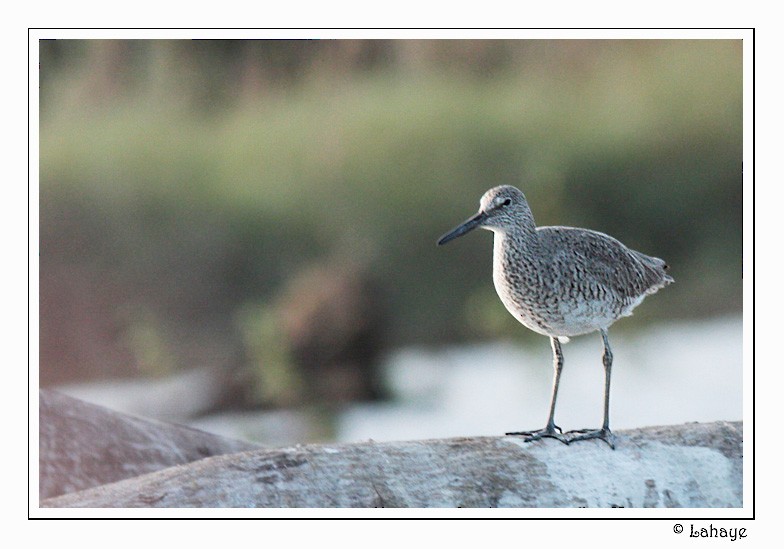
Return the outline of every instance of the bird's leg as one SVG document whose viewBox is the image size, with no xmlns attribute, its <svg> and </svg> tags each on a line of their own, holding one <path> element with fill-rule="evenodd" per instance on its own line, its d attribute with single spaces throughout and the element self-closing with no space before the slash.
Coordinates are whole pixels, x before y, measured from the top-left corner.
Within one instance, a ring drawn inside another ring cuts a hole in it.
<svg viewBox="0 0 784 549">
<path fill-rule="evenodd" d="M 570 439 L 563 434 L 561 428 L 554 424 L 554 416 L 560 377 L 563 365 L 563 355 L 560 341 L 555 337 L 551 337 L 551 342 L 553 353 L 554 375 L 548 420 L 546 426 L 542 429 L 531 431 L 525 431 L 505 433 L 508 435 L 522 435 L 526 437 L 524 441 L 529 442 L 540 439 L 545 437 L 554 438 L 566 444 L 570 443 Z"/>
<path fill-rule="evenodd" d="M 612 363 L 613 357 L 609 343 L 607 329 L 602 329 L 601 333 L 604 345 L 603 362 L 605 373 L 604 398 L 604 412 L 603 423 L 601 429 L 595 430 L 587 429 L 571 431 L 566 435 L 571 435 L 570 442 L 574 441 L 598 438 L 605 441 L 612 449 L 615 449 L 615 437 L 609 427 L 609 404 L 610 382 Z"/>
</svg>

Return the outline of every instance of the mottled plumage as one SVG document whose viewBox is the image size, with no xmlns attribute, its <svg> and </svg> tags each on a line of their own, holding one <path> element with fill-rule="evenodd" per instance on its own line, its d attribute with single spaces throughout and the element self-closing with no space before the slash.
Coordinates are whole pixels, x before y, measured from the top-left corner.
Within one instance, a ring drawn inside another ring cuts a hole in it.
<svg viewBox="0 0 784 549">
<path fill-rule="evenodd" d="M 536 227 L 533 216 L 523 193 L 513 186 L 500 186 L 489 190 L 481 197 L 479 213 L 438 240 L 443 244 L 477 227 L 494 231 L 493 280 L 497 292 L 506 309 L 525 326 L 552 339 L 555 366 L 556 370 L 548 426 L 539 431 L 523 432 L 532 440 L 546 436 L 569 442 L 586 438 L 602 438 L 613 446 L 608 420 L 609 380 L 612 358 L 606 329 L 621 317 L 630 315 L 646 296 L 674 281 L 666 272 L 667 266 L 664 261 L 630 249 L 606 234 L 585 229 L 558 226 Z M 563 361 L 560 343 L 572 336 L 585 334 L 600 330 L 605 346 L 605 421 L 602 429 L 594 431 L 578 431 L 571 437 L 556 432 L 553 418 L 558 382 Z"/>
</svg>

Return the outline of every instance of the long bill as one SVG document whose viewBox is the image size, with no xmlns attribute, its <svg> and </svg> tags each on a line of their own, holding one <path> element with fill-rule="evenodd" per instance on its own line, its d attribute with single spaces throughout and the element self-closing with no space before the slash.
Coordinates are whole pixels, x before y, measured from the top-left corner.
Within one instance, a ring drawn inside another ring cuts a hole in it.
<svg viewBox="0 0 784 549">
<path fill-rule="evenodd" d="M 483 212 L 479 212 L 474 216 L 470 218 L 463 223 L 444 235 L 438 240 L 437 245 L 443 245 L 473 230 L 483 222 L 487 216 L 487 214 Z"/>
</svg>

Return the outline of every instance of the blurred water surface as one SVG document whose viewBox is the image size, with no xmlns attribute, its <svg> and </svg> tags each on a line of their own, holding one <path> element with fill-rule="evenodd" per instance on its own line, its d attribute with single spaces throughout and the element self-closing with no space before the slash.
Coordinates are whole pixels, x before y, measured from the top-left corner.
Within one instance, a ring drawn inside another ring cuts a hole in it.
<svg viewBox="0 0 784 549">
<path fill-rule="evenodd" d="M 496 343 L 455 347 L 438 351 L 411 348 L 392 355 L 386 367 L 389 381 L 399 399 L 396 403 L 355 406 L 339 419 L 338 438 L 343 441 L 412 439 L 478 435 L 498 435 L 510 430 L 533 429 L 544 426 L 548 410 L 552 373 L 550 350 L 547 338 L 542 337 L 539 345 L 524 348 L 510 343 Z M 740 317 L 726 317 L 697 322 L 660 323 L 636 334 L 609 334 L 614 356 L 611 393 L 611 427 L 617 429 L 655 425 L 742 419 L 742 323 Z M 556 412 L 556 422 L 565 430 L 600 426 L 602 418 L 603 369 L 601 361 L 602 343 L 597 333 L 572 339 L 564 348 L 565 360 Z"/>
<path fill-rule="evenodd" d="M 269 447 L 311 442 L 376 440 L 380 441 L 451 437 L 500 435 L 507 431 L 542 427 L 546 421 L 552 377 L 550 348 L 546 337 L 531 345 L 505 342 L 466 345 L 441 348 L 411 347 L 392 352 L 381 365 L 391 398 L 383 402 L 351 404 L 335 410 L 300 408 L 206 414 L 198 409 L 199 397 L 209 395 L 212 379 L 198 372 L 159 382 L 122 381 L 62 386 L 58 389 L 75 397 L 129 413 L 182 423 L 216 434 L 253 441 Z M 743 419 L 742 318 L 731 316 L 700 321 L 659 323 L 638 332 L 610 332 L 614 358 L 611 399 L 611 428 L 618 429 L 657 425 Z M 564 347 L 565 361 L 555 420 L 565 430 L 600 426 L 601 420 L 603 379 L 601 338 L 596 334 L 575 338 Z"/>
</svg>

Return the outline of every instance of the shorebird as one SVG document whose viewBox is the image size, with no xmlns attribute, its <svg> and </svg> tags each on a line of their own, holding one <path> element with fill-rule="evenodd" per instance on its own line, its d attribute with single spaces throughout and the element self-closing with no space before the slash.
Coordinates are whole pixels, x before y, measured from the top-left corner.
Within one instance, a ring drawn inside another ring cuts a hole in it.
<svg viewBox="0 0 784 549">
<path fill-rule="evenodd" d="M 628 316 L 646 297 L 674 281 L 666 272 L 669 266 L 662 260 L 630 249 L 611 236 L 592 230 L 560 226 L 537 227 L 524 194 L 512 185 L 493 187 L 482 196 L 478 213 L 440 238 L 437 245 L 442 245 L 478 227 L 494 231 L 493 278 L 495 288 L 506 309 L 527 328 L 550 338 L 553 355 L 554 374 L 548 419 L 544 428 L 531 431 L 510 432 L 506 435 L 524 435 L 526 442 L 548 437 L 568 444 L 577 440 L 602 439 L 614 450 L 615 438 L 609 427 L 609 402 L 611 369 L 613 359 L 608 337 L 608 328 L 621 317 Z M 563 362 L 562 345 L 571 337 L 590 333 L 599 331 L 603 341 L 604 393 L 603 423 L 600 429 L 580 429 L 565 433 L 554 422 L 556 401 Z"/>
</svg>

